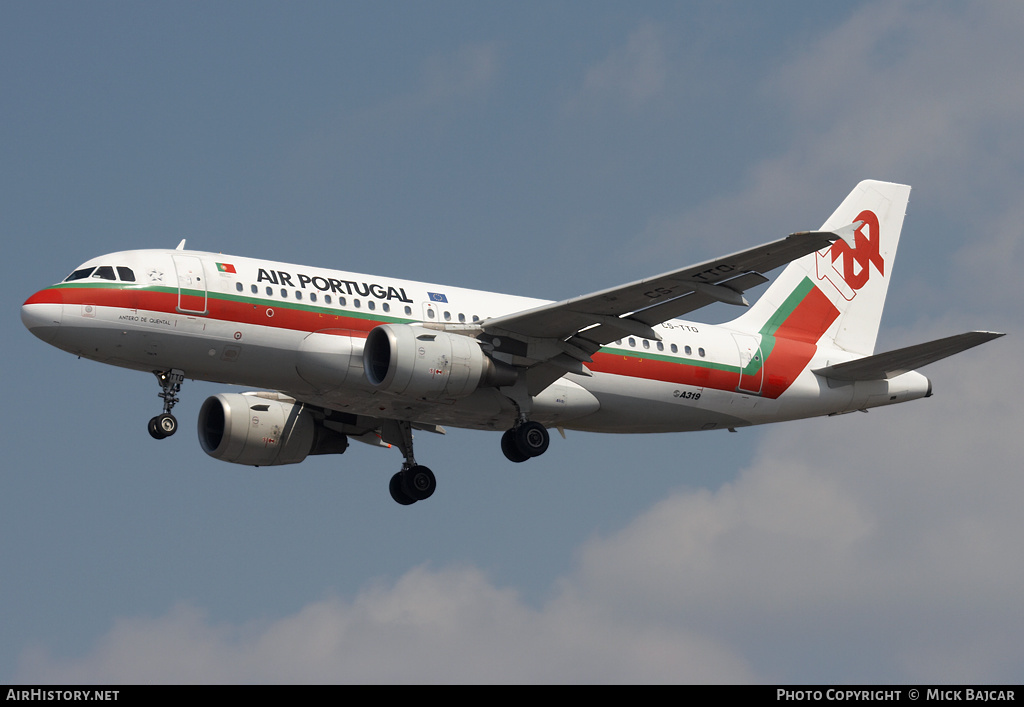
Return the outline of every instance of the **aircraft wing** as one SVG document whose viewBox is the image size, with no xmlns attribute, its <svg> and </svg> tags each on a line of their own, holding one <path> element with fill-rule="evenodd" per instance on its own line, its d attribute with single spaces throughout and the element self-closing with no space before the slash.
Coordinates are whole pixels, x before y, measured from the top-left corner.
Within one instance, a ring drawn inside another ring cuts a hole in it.
<svg viewBox="0 0 1024 707">
<path fill-rule="evenodd" d="M 717 301 L 746 305 L 743 291 L 767 281 L 763 273 L 826 247 L 840 238 L 851 240 L 859 222 L 832 232 L 802 232 L 743 251 L 631 283 L 512 314 L 486 320 L 482 325 L 485 332 L 500 337 L 510 337 L 521 345 L 508 347 L 508 353 L 519 358 L 513 362 L 522 365 L 559 359 L 565 368 L 582 372 L 580 362 L 590 362 L 590 356 L 603 345 L 630 335 L 657 340 L 661 338 L 651 327 Z"/>
<path fill-rule="evenodd" d="M 937 361 L 1004 335 L 996 332 L 973 331 L 952 336 L 814 370 L 814 373 L 833 380 L 847 382 L 888 379 Z"/>
</svg>

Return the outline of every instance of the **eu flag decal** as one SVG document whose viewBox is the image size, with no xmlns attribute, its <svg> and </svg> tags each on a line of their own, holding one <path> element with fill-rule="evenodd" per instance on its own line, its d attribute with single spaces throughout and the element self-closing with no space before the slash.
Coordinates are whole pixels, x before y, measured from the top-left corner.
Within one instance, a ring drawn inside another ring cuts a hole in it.
<svg viewBox="0 0 1024 707">
<path fill-rule="evenodd" d="M 447 297 L 443 294 L 439 293 L 429 292 L 428 293 L 429 300 L 433 302 L 448 303 Z"/>
</svg>

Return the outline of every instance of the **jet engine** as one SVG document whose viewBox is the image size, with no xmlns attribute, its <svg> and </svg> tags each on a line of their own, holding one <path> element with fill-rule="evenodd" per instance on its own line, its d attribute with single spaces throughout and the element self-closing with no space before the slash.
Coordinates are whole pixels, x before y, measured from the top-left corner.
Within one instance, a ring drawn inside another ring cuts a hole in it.
<svg viewBox="0 0 1024 707">
<path fill-rule="evenodd" d="M 348 445 L 347 436 L 324 426 L 307 406 L 289 399 L 281 400 L 256 395 L 218 394 L 207 399 L 202 405 L 198 420 L 198 433 L 201 446 L 207 454 L 219 460 L 246 465 L 263 466 L 290 464 L 301 462 L 310 454 L 343 453 Z"/>
<path fill-rule="evenodd" d="M 369 332 L 363 352 L 363 363 L 366 376 L 370 383 L 378 388 L 394 394 L 425 399 L 463 398 L 481 387 L 495 387 L 514 384 L 518 373 L 512 366 L 493 360 L 485 354 L 476 340 L 470 337 L 401 324 L 384 324 L 376 327 Z"/>
</svg>

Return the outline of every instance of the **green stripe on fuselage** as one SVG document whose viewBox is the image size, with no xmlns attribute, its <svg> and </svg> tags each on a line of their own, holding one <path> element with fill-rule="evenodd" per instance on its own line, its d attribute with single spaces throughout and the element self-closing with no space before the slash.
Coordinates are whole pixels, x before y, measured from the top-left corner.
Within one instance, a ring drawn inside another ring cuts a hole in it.
<svg viewBox="0 0 1024 707">
<path fill-rule="evenodd" d="M 790 294 L 762 327 L 759 332 L 761 336 L 761 362 L 752 361 L 743 371 L 743 375 L 751 375 L 757 371 L 769 357 L 775 346 L 776 340 L 775 333 L 790 316 L 815 286 L 811 278 L 805 277 L 800 283 Z"/>
<path fill-rule="evenodd" d="M 135 290 L 142 292 L 201 297 L 206 296 L 208 301 L 225 301 L 256 306 L 266 306 L 281 310 L 298 311 L 316 314 L 323 314 L 390 323 L 408 323 L 417 321 L 406 317 L 399 317 L 374 311 L 355 311 L 328 305 L 306 304 L 282 300 L 276 300 L 195 289 L 113 282 L 95 282 L 81 283 L 73 282 L 53 284 L 53 289 L 105 289 L 122 291 Z"/>
</svg>

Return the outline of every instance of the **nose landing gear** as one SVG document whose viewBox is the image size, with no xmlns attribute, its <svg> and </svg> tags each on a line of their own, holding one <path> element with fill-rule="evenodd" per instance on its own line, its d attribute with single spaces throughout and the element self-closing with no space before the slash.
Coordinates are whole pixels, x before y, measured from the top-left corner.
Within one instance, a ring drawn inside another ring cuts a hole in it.
<svg viewBox="0 0 1024 707">
<path fill-rule="evenodd" d="M 174 406 L 179 400 L 177 396 L 184 379 L 184 371 L 177 369 L 172 369 L 168 371 L 154 371 L 162 390 L 158 395 L 164 402 L 164 409 L 163 413 L 152 418 L 148 424 L 149 433 L 155 439 L 163 439 L 175 433 L 178 428 L 178 422 L 171 412 Z"/>
</svg>

